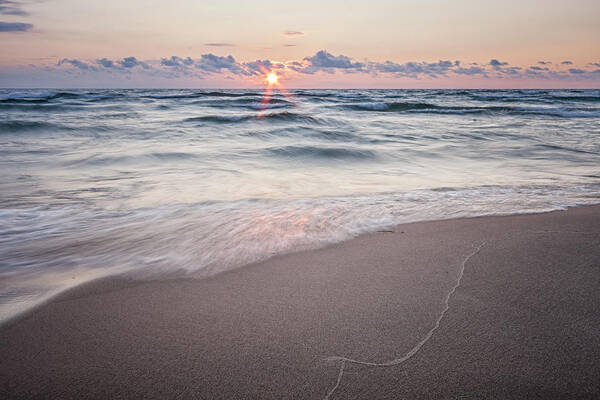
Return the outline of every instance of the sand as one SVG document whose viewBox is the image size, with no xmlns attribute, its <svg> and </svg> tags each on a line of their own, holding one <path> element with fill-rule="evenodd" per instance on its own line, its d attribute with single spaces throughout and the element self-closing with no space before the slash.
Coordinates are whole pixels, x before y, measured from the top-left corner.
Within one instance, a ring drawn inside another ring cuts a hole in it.
<svg viewBox="0 0 600 400">
<path fill-rule="evenodd" d="M 35 310 L 0 327 L 0 398 L 188 399 L 323 399 L 330 395 L 329 399 L 509 399 L 600 398 L 600 205 L 543 214 L 451 220 L 400 225 L 392 231 L 370 234 L 319 250 L 281 256 L 202 280 L 139 281 L 115 278 L 101 280 L 70 290 Z M 384 366 L 358 364 L 341 358 L 377 364 Z"/>
</svg>

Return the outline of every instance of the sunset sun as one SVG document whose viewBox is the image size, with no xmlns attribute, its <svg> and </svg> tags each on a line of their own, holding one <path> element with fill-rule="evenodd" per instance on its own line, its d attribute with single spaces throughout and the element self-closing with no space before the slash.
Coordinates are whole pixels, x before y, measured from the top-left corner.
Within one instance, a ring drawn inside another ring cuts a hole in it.
<svg viewBox="0 0 600 400">
<path fill-rule="evenodd" d="M 274 85 L 278 83 L 278 80 L 279 78 L 277 74 L 273 72 L 271 72 L 267 74 L 266 81 L 267 81 L 269 85 Z"/>
</svg>

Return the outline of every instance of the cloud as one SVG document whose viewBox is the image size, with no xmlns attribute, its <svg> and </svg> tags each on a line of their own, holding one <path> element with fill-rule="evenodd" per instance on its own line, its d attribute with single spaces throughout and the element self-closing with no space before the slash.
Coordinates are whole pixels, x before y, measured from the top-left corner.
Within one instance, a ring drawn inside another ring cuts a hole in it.
<svg viewBox="0 0 600 400">
<path fill-rule="evenodd" d="M 169 67 L 183 67 L 190 66 L 194 64 L 194 60 L 192 58 L 188 57 L 184 58 L 176 56 L 172 56 L 169 58 L 162 58 L 161 61 L 161 65 Z"/>
<path fill-rule="evenodd" d="M 145 69 L 150 69 L 150 67 L 147 63 L 137 60 L 136 57 L 130 56 L 131 57 L 126 57 L 119 61 L 117 61 L 118 64 L 125 68 L 133 68 L 139 66 L 140 66 Z"/>
<path fill-rule="evenodd" d="M 0 15 L 21 16 L 27 16 L 30 14 L 23 10 L 21 2 L 10 0 L 0 0 Z M 33 24 L 22 22 L 4 22 L 0 21 L 0 32 L 25 32 L 29 31 L 33 28 Z"/>
<path fill-rule="evenodd" d="M 283 47 L 295 47 L 298 45 L 294 44 L 284 44 Z"/>
<path fill-rule="evenodd" d="M 21 16 L 28 16 L 29 14 L 21 8 L 23 6 L 19 2 L 8 0 L 0 0 L 0 14 L 8 15 Z"/>
<path fill-rule="evenodd" d="M 114 61 L 106 58 L 96 59 L 95 63 L 105 68 L 110 69 L 116 69 L 125 70 L 134 68 L 139 66 L 145 69 L 151 69 L 150 65 L 145 62 L 137 60 L 137 57 L 129 56 L 131 57 L 126 57 L 120 60 L 116 60 Z M 70 62 L 74 60 L 62 60 L 72 64 L 74 63 Z M 73 61 L 78 61 L 77 59 Z"/>
<path fill-rule="evenodd" d="M 200 59 L 195 64 L 196 68 L 202 71 L 209 73 L 219 73 L 224 70 L 233 73 L 233 74 L 248 75 L 240 65 L 235 60 L 231 55 L 225 57 L 219 56 L 210 53 L 208 54 L 203 54 Z"/>
<path fill-rule="evenodd" d="M 486 70 L 483 68 L 476 66 L 472 66 L 474 67 L 463 68 L 465 67 L 459 67 L 454 69 L 453 72 L 460 75 L 486 75 Z"/>
<path fill-rule="evenodd" d="M 513 67 L 509 67 L 499 71 L 505 74 L 513 75 L 517 75 L 521 73 L 522 67 L 514 66 Z"/>
<path fill-rule="evenodd" d="M 561 64 L 564 65 L 571 65 L 574 63 L 571 61 L 562 61 Z"/>
<path fill-rule="evenodd" d="M 398 63 L 390 61 L 380 62 L 371 62 L 367 61 L 361 62 L 356 61 L 351 58 L 344 55 L 334 55 L 322 49 L 314 55 L 309 57 L 305 57 L 301 62 L 296 61 L 287 63 L 287 67 L 295 71 L 306 74 L 314 74 L 321 71 L 329 73 L 333 73 L 338 70 L 347 73 L 369 73 L 373 75 L 384 74 L 392 74 L 397 77 L 412 77 L 427 76 L 432 77 L 443 76 L 456 70 L 458 74 L 485 74 L 485 70 L 481 67 L 461 68 L 460 61 L 441 60 L 437 62 L 416 62 Z"/>
<path fill-rule="evenodd" d="M 486 63 L 440 60 L 435 62 L 421 61 L 411 61 L 402 63 L 391 61 L 378 62 L 365 59 L 358 60 L 342 54 L 335 55 L 325 50 L 321 50 L 310 56 L 284 62 L 269 60 L 238 61 L 232 55 L 222 56 L 209 53 L 201 55 L 199 58 L 172 56 L 151 60 L 141 60 L 131 56 L 116 60 L 100 57 L 91 60 L 72 58 L 63 58 L 55 66 L 37 67 L 55 71 L 87 79 L 108 77 L 138 80 L 143 79 L 204 79 L 208 82 L 217 82 L 224 79 L 239 81 L 248 81 L 259 82 L 256 78 L 272 70 L 291 79 L 296 74 L 356 74 L 369 75 L 373 78 L 392 79 L 400 78 L 413 79 L 427 79 L 431 83 L 440 78 L 455 79 L 460 83 L 470 78 L 479 83 L 483 79 L 489 82 L 505 79 L 511 83 L 529 79 L 555 81 L 589 82 L 597 82 L 600 77 L 600 63 L 591 62 L 584 65 L 576 65 L 566 70 L 560 63 L 538 62 L 528 67 L 522 67 L 494 59 Z"/>
<path fill-rule="evenodd" d="M 517 78 L 523 74 L 523 68 L 518 66 L 512 66 L 507 62 L 503 62 L 496 59 L 491 59 L 487 65 L 493 69 L 489 72 L 494 72 L 493 77 L 501 79 L 505 77 L 512 79 Z M 525 74 L 535 74 L 543 67 L 534 66 L 526 70 L 525 69 Z"/>
<path fill-rule="evenodd" d="M 525 74 L 529 76 L 540 77 L 547 77 L 547 76 L 543 74 L 549 70 L 547 69 L 546 69 L 534 66 L 531 66 L 525 70 Z M 520 74 L 520 71 L 516 72 Z"/>
<path fill-rule="evenodd" d="M 323 71 L 331 73 L 335 72 L 336 69 L 349 70 L 354 70 L 356 71 L 361 70 L 365 67 L 365 63 L 355 62 L 352 59 L 343 55 L 335 56 L 324 50 L 320 50 L 315 55 L 302 59 L 308 64 L 296 69 L 299 72 L 307 74 L 313 74 L 319 71 Z"/>
<path fill-rule="evenodd" d="M 339 68 L 343 69 L 352 68 L 361 68 L 365 65 L 358 62 L 354 62 L 348 57 L 343 55 L 335 56 L 325 50 L 321 50 L 311 57 L 306 57 L 305 60 L 309 61 L 313 67 L 322 68 Z"/>
<path fill-rule="evenodd" d="M 247 72 L 253 75 L 262 74 L 269 72 L 274 66 L 270 60 L 256 60 L 256 61 L 242 64 Z"/>
<path fill-rule="evenodd" d="M 97 58 L 96 63 L 106 68 L 111 68 L 115 67 L 115 65 L 113 61 L 106 58 L 101 58 L 103 59 L 98 59 Z"/>
<path fill-rule="evenodd" d="M 402 64 L 400 64 L 389 61 L 382 63 L 369 63 L 369 69 L 374 72 L 388 73 L 392 73 L 397 76 L 416 77 L 420 75 L 426 75 L 434 77 L 435 76 L 447 74 L 452 67 L 459 66 L 461 62 L 453 62 L 446 60 L 442 60 L 433 63 L 423 62 L 409 62 Z M 462 72 L 466 71 L 465 69 L 461 69 Z"/>
<path fill-rule="evenodd" d="M 136 57 L 130 56 L 132 57 L 126 57 L 120 60 L 115 61 L 105 58 L 96 59 L 95 64 L 99 65 L 106 69 L 110 69 L 126 71 L 139 66 L 147 71 L 152 68 L 145 62 L 137 60 Z M 77 59 L 73 59 L 63 58 L 56 65 L 61 66 L 65 64 L 69 64 L 78 69 L 85 71 L 100 71 L 97 67 L 85 61 Z"/>
<path fill-rule="evenodd" d="M 192 67 L 198 71 L 209 74 L 231 74 L 241 76 L 252 76 L 266 73 L 274 68 L 284 68 L 285 66 L 280 63 L 274 63 L 269 60 L 257 60 L 249 62 L 237 62 L 231 55 L 227 56 L 218 56 L 211 53 L 201 55 L 200 59 L 195 60 L 190 57 L 183 58 L 178 56 L 172 56 L 169 58 L 162 58 L 160 62 L 161 66 L 167 67 L 173 70 L 177 70 L 183 73 L 188 73 Z"/>
<path fill-rule="evenodd" d="M 288 30 L 283 32 L 283 35 L 289 37 L 296 37 L 305 35 L 305 33 L 300 31 Z"/>
<path fill-rule="evenodd" d="M 88 71 L 88 70 L 92 71 L 97 70 L 95 67 L 90 65 L 83 61 L 76 59 L 70 59 L 64 58 L 57 63 L 58 67 L 64 64 L 69 64 L 78 69 Z"/>
<path fill-rule="evenodd" d="M 4 22 L 0 21 L 0 32 L 26 32 L 30 30 L 33 26 L 32 24 L 17 22 Z"/>
<path fill-rule="evenodd" d="M 553 63 L 549 61 L 538 61 L 538 64 L 543 65 L 550 65 Z"/>
<path fill-rule="evenodd" d="M 508 62 L 500 62 L 499 60 L 495 59 L 491 59 L 489 63 L 489 65 L 496 69 L 500 69 L 500 67 L 509 65 L 508 64 Z"/>
<path fill-rule="evenodd" d="M 227 43 L 223 43 L 217 42 L 215 43 L 207 43 L 203 44 L 206 46 L 213 47 L 235 47 L 235 44 Z"/>
</svg>

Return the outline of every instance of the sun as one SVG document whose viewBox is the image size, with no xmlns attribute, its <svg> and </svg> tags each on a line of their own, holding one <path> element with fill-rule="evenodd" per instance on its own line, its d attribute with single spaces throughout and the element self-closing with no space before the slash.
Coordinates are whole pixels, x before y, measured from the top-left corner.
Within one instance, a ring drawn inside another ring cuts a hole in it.
<svg viewBox="0 0 600 400">
<path fill-rule="evenodd" d="M 278 75 L 274 72 L 271 72 L 267 74 L 266 79 L 269 85 L 274 85 L 278 83 L 278 79 L 279 79 Z"/>
</svg>

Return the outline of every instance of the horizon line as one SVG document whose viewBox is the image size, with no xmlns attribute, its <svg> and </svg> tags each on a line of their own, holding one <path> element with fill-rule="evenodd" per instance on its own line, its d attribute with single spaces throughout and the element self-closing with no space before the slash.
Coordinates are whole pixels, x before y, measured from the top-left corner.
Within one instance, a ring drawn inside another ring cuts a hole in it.
<svg viewBox="0 0 600 400">
<path fill-rule="evenodd" d="M 351 87 L 343 88 L 321 87 L 315 87 L 311 88 L 286 88 L 283 90 L 416 90 L 506 90 L 600 90 L 600 87 L 581 88 L 571 87 L 550 88 L 532 87 L 519 87 L 501 88 L 493 87 L 471 88 L 466 87 L 446 88 L 435 87 L 427 88 L 404 88 L 400 87 L 394 88 L 379 88 L 373 87 L 369 88 Z M 186 87 L 188 88 L 174 87 L 169 88 L 167 87 L 0 87 L 0 90 L 263 90 L 267 87 L 260 87 L 219 88 L 214 88 Z M 277 88 L 271 89 L 277 91 L 283 91 Z"/>
</svg>

